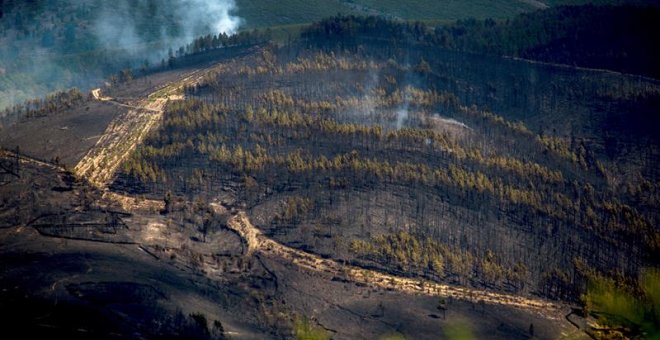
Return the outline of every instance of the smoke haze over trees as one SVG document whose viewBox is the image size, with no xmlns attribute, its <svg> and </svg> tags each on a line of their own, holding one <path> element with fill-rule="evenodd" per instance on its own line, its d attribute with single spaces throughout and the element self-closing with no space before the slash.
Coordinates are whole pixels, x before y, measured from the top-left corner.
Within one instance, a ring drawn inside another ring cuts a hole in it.
<svg viewBox="0 0 660 340">
<path fill-rule="evenodd" d="M 200 35 L 224 33 L 233 34 L 242 23 L 242 19 L 235 15 L 236 7 L 234 0 L 143 0 L 137 1 L 123 0 L 108 2 L 93 0 L 74 1 L 70 0 L 60 1 L 48 0 L 20 1 L 0 1 L 0 9 L 3 14 L 0 20 L 0 108 L 65 87 L 89 87 L 108 74 L 124 67 L 135 67 L 141 64 L 154 64 L 167 56 L 168 49 L 177 47 Z"/>
<path fill-rule="evenodd" d="M 195 37 L 221 33 L 231 34 L 237 30 L 306 23 L 336 14 L 365 15 L 405 20 L 425 20 L 431 26 L 443 27 L 450 21 L 469 18 L 502 20 L 510 19 L 519 14 L 555 6 L 582 4 L 586 2 L 597 4 L 622 4 L 621 0 L 596 0 L 592 1 L 570 0 L 537 1 L 531 2 L 507 0 L 432 1 L 412 0 L 403 2 L 362 0 L 311 0 L 307 1 L 287 0 L 276 1 L 266 0 L 121 0 L 109 2 L 97 0 L 0 0 L 0 109 L 62 88 L 75 87 L 85 88 L 97 84 L 100 79 L 127 67 L 151 66 L 168 56 L 168 51 L 187 44 Z M 541 14 L 536 17 L 523 17 L 509 24 L 499 23 L 494 27 L 481 25 L 482 19 L 475 22 L 481 26 L 474 26 L 475 21 L 463 20 L 456 28 L 466 30 L 468 37 L 449 34 L 460 49 L 471 49 L 461 43 L 478 35 L 488 38 L 517 38 L 517 29 L 513 24 L 533 20 L 543 23 L 545 17 Z M 549 50 L 554 59 L 566 62 L 562 47 L 563 41 L 550 41 L 549 46 L 541 46 L 538 51 L 519 51 L 521 56 L 535 58 Z M 625 1 L 625 4 L 656 5 L 657 1 Z M 569 45 L 569 52 L 583 44 L 580 40 L 577 45 Z M 579 61 L 594 62 L 586 56 Z M 289 34 L 285 26 L 283 34 Z"/>
</svg>

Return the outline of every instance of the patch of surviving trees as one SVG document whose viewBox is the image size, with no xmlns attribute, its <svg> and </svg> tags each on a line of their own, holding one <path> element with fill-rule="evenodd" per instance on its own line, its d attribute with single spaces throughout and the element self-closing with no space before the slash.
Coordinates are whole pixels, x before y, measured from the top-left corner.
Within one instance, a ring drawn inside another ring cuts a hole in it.
<svg viewBox="0 0 660 340">
<path fill-rule="evenodd" d="M 6 109 L 0 112 L 0 116 L 6 124 L 9 121 L 16 121 L 22 119 L 28 119 L 47 116 L 63 110 L 78 106 L 90 99 L 77 88 L 73 88 L 68 90 L 54 92 L 43 98 L 37 98 L 20 103 Z"/>
<path fill-rule="evenodd" d="M 660 17 L 660 9 L 655 5 L 630 5 L 623 6 L 558 6 L 546 10 L 525 13 L 504 21 L 465 19 L 449 25 L 441 25 L 431 28 L 422 23 L 395 24 L 383 18 L 346 16 L 330 18 L 314 25 L 302 34 L 304 38 L 327 45 L 338 43 L 348 45 L 361 41 L 365 37 L 395 44 L 419 43 L 458 51 L 501 56 L 509 56 L 591 68 L 606 69 L 660 78 L 660 68 L 655 61 L 660 51 L 656 43 L 658 36 L 657 24 Z"/>
<path fill-rule="evenodd" d="M 552 298 L 577 299 L 592 272 L 618 278 L 635 277 L 641 267 L 656 263 L 660 242 L 657 226 L 657 170 L 641 167 L 650 179 L 613 184 L 608 177 L 612 162 L 598 147 L 577 138 L 535 131 L 525 123 L 538 124 L 537 119 L 515 120 L 470 104 L 470 70 L 445 72 L 441 61 L 431 61 L 432 48 L 422 43 L 417 54 L 410 52 L 411 39 L 392 30 L 414 33 L 417 27 L 372 19 L 338 18 L 319 24 L 303 35 L 307 40 L 278 47 L 271 46 L 228 62 L 193 88 L 186 88 L 187 100 L 168 104 L 163 123 L 123 166 L 112 188 L 162 198 L 169 190 L 180 195 L 212 198 L 222 189 L 234 190 L 247 207 L 258 212 L 261 206 L 275 206 L 261 228 L 283 242 L 315 252 L 396 273 L 510 291 L 538 293 Z M 625 104 L 640 96 L 653 97 L 659 92 L 656 85 L 623 80 L 615 85 L 627 90 L 618 98 L 607 98 Z M 326 39 L 337 26 L 351 29 L 357 40 L 366 32 L 385 32 L 386 44 Z M 558 114 L 568 116 L 566 106 L 586 100 L 569 87 L 555 90 Z M 586 95 L 596 98 L 616 91 L 597 78 Z M 532 90 L 518 89 L 527 102 L 535 103 L 540 95 Z M 529 72 L 551 72 L 547 68 L 520 63 Z M 641 158 L 631 163 L 654 164 Z M 475 101 L 485 101 L 486 93 L 478 95 Z"/>
</svg>

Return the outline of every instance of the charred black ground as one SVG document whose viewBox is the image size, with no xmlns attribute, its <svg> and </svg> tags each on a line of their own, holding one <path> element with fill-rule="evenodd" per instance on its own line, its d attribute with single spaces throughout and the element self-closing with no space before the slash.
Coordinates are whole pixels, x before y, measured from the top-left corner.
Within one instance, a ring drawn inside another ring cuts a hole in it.
<svg viewBox="0 0 660 340">
<path fill-rule="evenodd" d="M 274 43 L 265 32 L 246 33 L 234 38 L 202 37 L 157 69 L 123 73 L 90 94 L 73 90 L 16 107 L 3 118 L 2 155 L 1 249 L 0 302 L 10 326 L 39 335 L 53 330 L 63 335 L 104 337 L 167 336 L 259 338 L 315 337 L 352 338 L 452 338 L 457 334 L 471 334 L 477 338 L 546 338 L 652 334 L 654 316 L 646 275 L 658 266 L 658 169 L 657 108 L 660 86 L 655 78 L 567 65 L 555 51 L 572 33 L 554 40 L 538 36 L 519 50 L 491 49 L 489 43 L 477 39 L 488 22 L 459 22 L 452 29 L 394 22 L 378 18 L 334 17 L 304 29 L 300 39 Z M 619 326 L 603 316 L 607 308 L 594 296 L 593 282 L 612 283 L 636 298 L 644 316 Z M 493 23 L 494 41 L 511 40 L 511 31 L 528 20 L 549 24 L 553 17 L 569 15 L 576 28 L 587 18 L 589 7 L 528 14 L 508 23 Z M 653 69 L 618 68 L 616 63 L 630 64 L 611 51 L 590 60 L 595 50 L 569 45 L 576 64 L 653 75 Z M 640 15 L 636 7 L 623 8 L 623 22 Z M 614 13 L 600 8 L 592 14 L 596 23 Z M 594 329 L 586 324 L 596 319 L 602 324 Z"/>
</svg>

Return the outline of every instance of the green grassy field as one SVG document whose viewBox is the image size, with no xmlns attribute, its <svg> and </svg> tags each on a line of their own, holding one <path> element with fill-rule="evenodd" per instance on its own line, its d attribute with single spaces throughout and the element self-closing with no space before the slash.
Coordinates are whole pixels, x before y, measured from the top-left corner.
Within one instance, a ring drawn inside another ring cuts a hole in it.
<svg viewBox="0 0 660 340">
<path fill-rule="evenodd" d="M 420 20 L 441 22 L 469 18 L 483 19 L 487 18 L 500 19 L 510 18 L 520 13 L 561 5 L 581 5 L 589 3 L 600 4 L 652 3 L 659 4 L 658 0 L 432 0 L 317 0 L 236 0 L 238 10 L 236 14 L 244 19 L 244 28 L 248 29 L 306 23 L 314 22 L 323 18 L 337 14 L 372 15 L 383 15 L 406 20 Z"/>
<path fill-rule="evenodd" d="M 550 6 L 569 5 L 583 5 L 587 4 L 608 5 L 623 5 L 627 4 L 644 5 L 656 5 L 660 4 L 660 1 L 656 0 L 544 0 L 540 1 Z"/>
<path fill-rule="evenodd" d="M 373 15 L 381 15 L 390 16 L 407 20 L 454 20 L 471 17 L 478 18 L 486 18 L 490 17 L 498 19 L 509 18 L 519 13 L 536 9 L 538 8 L 527 1 L 507 0 L 441 0 L 437 1 L 419 0 L 409 0 L 405 1 L 393 0 L 282 0 L 278 1 L 268 0 L 237 0 L 238 10 L 236 14 L 244 19 L 245 28 L 267 27 L 312 22 L 330 16 L 338 14 Z"/>
</svg>

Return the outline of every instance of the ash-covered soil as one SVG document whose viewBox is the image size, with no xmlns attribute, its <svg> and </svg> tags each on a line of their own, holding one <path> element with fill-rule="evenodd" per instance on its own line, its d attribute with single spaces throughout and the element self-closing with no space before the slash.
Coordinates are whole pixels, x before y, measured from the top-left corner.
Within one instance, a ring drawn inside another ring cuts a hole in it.
<svg viewBox="0 0 660 340">
<path fill-rule="evenodd" d="M 13 149 L 18 145 L 21 152 L 40 159 L 49 160 L 58 158 L 61 163 L 73 167 L 93 145 L 94 146 L 112 120 L 123 113 L 126 109 L 118 108 L 104 103 L 88 100 L 82 106 L 78 106 L 55 113 L 51 115 L 15 122 L 3 126 L 0 135 L 0 145 L 4 148 Z"/>
<path fill-rule="evenodd" d="M 61 164 L 73 168 L 99 140 L 107 128 L 114 119 L 126 113 L 130 107 L 117 105 L 111 102 L 94 100 L 92 93 L 87 93 L 81 103 L 68 107 L 59 107 L 53 112 L 35 117 L 0 117 L 0 147 L 13 150 L 18 146 L 20 152 L 42 160 L 56 160 Z M 102 89 L 104 95 L 109 95 L 119 103 L 130 105 L 198 70 L 216 62 L 203 64 L 193 63 L 196 57 L 192 56 L 185 59 L 180 66 L 175 69 L 156 72 L 119 84 L 112 85 L 107 83 Z M 216 52 L 213 57 L 222 59 L 240 52 L 241 49 L 227 49 L 227 51 Z M 190 67 L 186 64 L 196 64 Z"/>
<path fill-rule="evenodd" d="M 473 303 L 452 299 L 445 299 L 445 310 L 439 309 L 439 297 L 405 294 L 391 290 L 374 288 L 302 270 L 292 264 L 276 258 L 267 258 L 264 263 L 277 275 L 280 296 L 286 303 L 295 306 L 304 314 L 313 316 L 314 320 L 338 339 L 378 339 L 390 336 L 402 336 L 406 339 L 444 339 L 455 327 L 465 327 L 478 339 L 527 339 L 532 338 L 529 332 L 530 325 L 533 324 L 535 337 L 543 339 L 554 339 L 574 332 L 575 328 L 562 320 L 551 320 L 535 314 L 508 307 Z"/>
<path fill-rule="evenodd" d="M 263 338 L 291 338 L 297 321 L 304 317 L 310 324 L 336 339 L 377 338 L 396 335 L 417 339 L 441 339 L 456 329 L 466 329 L 478 338 L 525 339 L 531 337 L 530 324 L 537 338 L 554 338 L 575 332 L 575 328 L 560 317 L 552 319 L 519 309 L 448 299 L 439 310 L 439 297 L 410 294 L 348 281 L 326 273 L 310 271 L 274 254 L 247 251 L 244 241 L 225 225 L 234 208 L 210 209 L 202 203 L 175 199 L 167 213 L 149 210 L 124 211 L 119 204 L 60 168 L 22 159 L 19 177 L 2 186 L 0 245 L 0 303 L 6 332 L 31 336 L 59 335 L 69 337 L 120 338 L 124 337 Z"/>
</svg>

